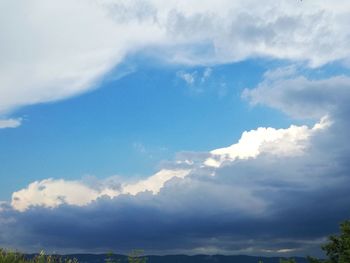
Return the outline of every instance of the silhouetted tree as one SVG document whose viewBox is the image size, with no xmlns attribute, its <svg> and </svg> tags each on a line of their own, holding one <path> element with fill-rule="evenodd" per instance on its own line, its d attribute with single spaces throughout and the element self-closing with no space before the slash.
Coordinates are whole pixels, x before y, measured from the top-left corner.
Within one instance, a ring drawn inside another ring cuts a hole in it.
<svg viewBox="0 0 350 263">
<path fill-rule="evenodd" d="M 328 258 L 324 260 L 320 260 L 310 257 L 308 258 L 310 263 L 350 263 L 350 220 L 340 223 L 340 231 L 341 231 L 339 235 L 331 235 L 329 238 L 329 242 L 322 247 L 322 249 L 326 254 Z"/>
<path fill-rule="evenodd" d="M 298 263 L 293 259 L 282 259 L 281 258 L 280 263 Z"/>
</svg>

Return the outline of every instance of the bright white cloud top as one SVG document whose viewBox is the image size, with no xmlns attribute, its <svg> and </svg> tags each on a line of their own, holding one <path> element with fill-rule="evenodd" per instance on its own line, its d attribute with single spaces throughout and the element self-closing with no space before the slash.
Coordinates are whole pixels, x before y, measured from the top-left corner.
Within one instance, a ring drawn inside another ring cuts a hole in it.
<svg viewBox="0 0 350 263">
<path fill-rule="evenodd" d="M 293 125 L 286 129 L 278 129 L 261 127 L 255 130 L 244 132 L 238 143 L 232 145 L 228 147 L 217 149 L 211 151 L 211 157 L 205 161 L 205 165 L 215 167 L 219 167 L 226 161 L 233 161 L 237 159 L 243 159 L 254 158 L 261 154 L 265 153 L 282 156 L 289 156 L 302 155 L 304 151 L 309 145 L 309 137 L 321 130 L 327 128 L 330 124 L 329 120 L 325 117 L 321 119 L 320 123 L 315 124 L 311 129 L 306 126 L 297 126 Z"/>
<path fill-rule="evenodd" d="M 32 183 L 26 188 L 13 193 L 11 205 L 17 210 L 22 212 L 32 207 L 39 206 L 50 208 L 54 208 L 60 205 L 65 204 L 80 206 L 86 205 L 102 197 L 114 198 L 121 194 L 126 194 L 135 195 L 147 191 L 157 194 L 166 182 L 174 178 L 183 178 L 189 174 L 190 170 L 179 169 L 175 170 L 166 170 L 164 169 L 146 179 L 138 181 L 134 183 L 124 183 L 116 189 L 114 181 L 101 182 L 98 188 L 89 186 L 83 182 L 75 181 L 66 181 L 62 179 L 55 180 L 53 179 L 48 179 Z"/>
</svg>

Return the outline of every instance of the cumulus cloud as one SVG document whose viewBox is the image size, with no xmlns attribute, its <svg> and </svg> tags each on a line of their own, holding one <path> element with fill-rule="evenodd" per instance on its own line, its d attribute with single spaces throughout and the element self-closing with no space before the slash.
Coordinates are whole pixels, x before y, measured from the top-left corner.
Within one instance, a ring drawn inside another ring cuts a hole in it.
<svg viewBox="0 0 350 263">
<path fill-rule="evenodd" d="M 218 2 L 178 1 L 139 0 L 131 1 L 72 1 L 64 0 L 49 4 L 42 0 L 36 0 L 30 4 L 22 0 L 0 2 L 1 17 L 0 38 L 5 39 L 0 46 L 0 52 L 2 59 L 0 65 L 0 114 L 7 114 L 22 106 L 62 99 L 85 92 L 97 86 L 100 78 L 123 60 L 126 55 L 143 51 L 158 57 L 171 63 L 202 64 L 234 62 L 257 56 L 308 62 L 312 66 L 318 66 L 330 62 L 340 60 L 345 61 L 349 59 L 349 35 L 348 28 L 350 7 L 341 0 L 330 4 L 326 1 L 267 1 L 263 7 L 255 1 L 236 1 L 222 0 Z"/>
<path fill-rule="evenodd" d="M 115 191 L 111 189 L 104 189 L 100 191 L 91 188 L 78 181 L 66 181 L 62 179 L 57 180 L 51 179 L 45 179 L 47 180 L 37 181 L 32 183 L 26 188 L 13 193 L 11 205 L 17 210 L 23 211 L 32 206 L 41 206 L 51 208 L 56 207 L 62 204 L 79 205 L 85 205 L 103 195 L 107 195 L 112 197 L 116 195 Z"/>
<path fill-rule="evenodd" d="M 136 195 L 142 192 L 148 191 L 153 194 L 157 194 L 166 182 L 174 178 L 183 178 L 189 174 L 190 170 L 181 169 L 171 170 L 164 169 L 146 179 L 141 180 L 131 183 L 123 183 L 120 185 L 111 178 L 111 180 L 105 180 L 96 184 L 96 181 L 93 185 L 83 181 L 69 181 L 61 179 L 47 179 L 40 181 L 33 182 L 26 188 L 13 193 L 11 205 L 15 209 L 22 212 L 32 207 L 39 206 L 50 208 L 54 208 L 64 204 L 79 206 L 84 206 L 94 201 L 103 196 L 113 198 L 121 194 L 125 194 Z"/>
<path fill-rule="evenodd" d="M 270 154 L 283 155 L 287 155 L 291 156 L 296 155 L 301 155 L 307 146 L 309 137 L 311 136 L 320 129 L 326 128 L 330 125 L 330 121 L 325 117 L 323 117 L 320 122 L 314 125 L 311 129 L 306 126 L 297 126 L 293 125 L 286 129 L 275 129 L 270 127 L 268 128 L 261 127 L 256 130 L 253 130 L 243 133 L 238 143 L 232 145 L 228 147 L 217 149 L 211 151 L 211 157 L 205 161 L 206 166 L 219 167 L 226 161 L 233 161 L 236 159 L 243 159 L 254 158 L 265 152 Z"/>
</svg>

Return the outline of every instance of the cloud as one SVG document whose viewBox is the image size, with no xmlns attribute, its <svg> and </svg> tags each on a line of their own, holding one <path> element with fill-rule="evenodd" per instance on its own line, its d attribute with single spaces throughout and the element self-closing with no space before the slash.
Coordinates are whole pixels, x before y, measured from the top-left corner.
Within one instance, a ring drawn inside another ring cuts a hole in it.
<svg viewBox="0 0 350 263">
<path fill-rule="evenodd" d="M 210 77 L 212 73 L 212 69 L 209 67 L 207 67 L 203 72 L 203 74 L 201 78 L 201 82 L 203 83 Z"/>
<path fill-rule="evenodd" d="M 342 111 L 350 96 L 350 77 L 345 75 L 335 76 L 325 79 L 309 79 L 304 76 L 297 74 L 293 68 L 287 67 L 268 72 L 266 74 L 263 82 L 253 89 L 245 89 L 242 95 L 247 100 L 253 105 L 266 105 L 278 109 L 295 118 L 304 119 L 310 118 L 317 119 L 327 114 L 337 114 L 337 111 Z"/>
<path fill-rule="evenodd" d="M 138 45 L 150 44 L 155 41 L 159 41 L 161 29 L 154 26 L 152 21 L 144 20 L 140 24 L 137 19 L 137 13 L 130 22 L 115 21 L 118 12 L 110 13 L 112 9 L 108 7 L 107 1 L 99 3 L 92 1 L 59 1 L 49 6 L 45 1 L 37 0 L 30 5 L 24 1 L 19 0 L 12 2 L 1 2 L 1 38 L 6 40 L 7 45 L 0 45 L 0 52 L 3 58 L 0 64 L 0 98 L 0 113 L 10 112 L 22 106 L 58 100 L 79 94 L 96 87 L 99 78 L 105 74 L 121 61 L 129 51 L 134 51 Z M 114 10 L 123 13 L 123 8 Z"/>
<path fill-rule="evenodd" d="M 281 156 L 285 155 L 287 156 L 302 155 L 308 145 L 309 138 L 320 130 L 329 127 L 330 122 L 327 117 L 323 117 L 320 122 L 314 125 L 311 129 L 306 126 L 297 126 L 293 125 L 286 129 L 278 129 L 261 127 L 256 130 L 247 131 L 243 133 L 238 143 L 232 145 L 228 147 L 212 150 L 210 153 L 212 156 L 205 161 L 205 165 L 215 167 L 220 167 L 226 160 L 231 162 L 237 159 L 243 159 L 254 158 L 263 153 L 275 154 Z"/>
<path fill-rule="evenodd" d="M 14 193 L 13 192 L 11 205 L 17 210 L 24 211 L 32 206 L 40 206 L 50 208 L 56 207 L 62 204 L 66 204 L 82 206 L 87 204 L 101 196 L 106 195 L 113 197 L 118 193 L 115 190 L 106 188 L 101 191 L 91 188 L 78 181 L 66 181 L 62 179 L 57 180 L 51 179 L 47 179 L 39 182 L 37 181 L 32 183 L 26 188 Z"/>
<path fill-rule="evenodd" d="M 198 94 L 203 92 L 209 88 L 211 83 L 210 82 L 208 86 L 208 80 L 210 79 L 213 70 L 209 67 L 204 68 L 200 70 L 188 71 L 181 70 L 176 73 L 177 77 L 184 81 L 186 85 L 190 88 L 191 92 L 194 92 Z M 221 85 L 219 89 L 218 90 L 219 96 L 225 95 L 226 94 L 222 93 L 224 87 L 222 82 Z M 215 87 L 215 91 L 217 91 L 217 87 Z"/>
<path fill-rule="evenodd" d="M 20 126 L 22 121 L 21 119 L 14 119 L 10 118 L 12 119 L 0 119 L 0 129 L 11 128 L 16 128 Z"/>
<path fill-rule="evenodd" d="M 190 170 L 178 169 L 180 170 L 166 170 L 164 169 L 146 179 L 142 180 L 141 180 L 133 184 L 124 184 L 122 188 L 122 193 L 125 194 L 137 195 L 137 194 L 145 191 L 149 191 L 153 193 L 154 194 L 158 194 L 160 190 L 164 185 L 166 182 L 174 178 L 183 178 L 187 176 L 190 172 Z"/>
<path fill-rule="evenodd" d="M 192 86 L 195 82 L 197 73 L 196 71 L 191 73 L 188 73 L 180 71 L 180 72 L 177 73 L 178 77 L 185 81 L 185 82 L 188 86 Z"/>
<path fill-rule="evenodd" d="M 203 253 L 236 253 L 273 255 L 296 254 L 303 255 L 316 252 L 325 235 L 335 231 L 338 222 L 350 216 L 347 205 L 350 200 L 347 187 L 349 183 L 348 166 L 331 151 L 325 151 L 321 142 L 327 140 L 328 130 L 323 130 L 313 139 L 313 147 L 309 147 L 301 156 L 270 155 L 266 153 L 250 159 L 232 161 L 216 169 L 213 177 L 213 169 L 206 167 L 197 167 L 188 175 L 182 178 L 174 177 L 165 183 L 156 194 L 149 191 L 140 191 L 137 195 L 123 194 L 113 198 L 102 196 L 86 205 L 75 205 L 63 204 L 49 210 L 43 206 L 36 206 L 21 212 L 6 206 L 1 213 L 0 243 L 31 251 L 43 248 L 58 251 L 83 251 L 104 252 L 110 249 L 120 252 L 125 252 L 136 247 L 141 247 L 148 253 L 195 253 L 199 251 Z"/>
<path fill-rule="evenodd" d="M 0 3 L 1 19 L 0 37 L 7 40 L 0 44 L 1 63 L 0 70 L 0 115 L 9 114 L 20 107 L 40 103 L 60 100 L 86 92 L 97 87 L 100 79 L 129 55 L 138 52 L 146 52 L 170 63 L 182 63 L 191 65 L 224 63 L 244 60 L 253 57 L 261 57 L 305 61 L 311 66 L 319 66 L 329 62 L 349 60 L 349 35 L 348 28 L 350 7 L 341 1 L 330 4 L 325 1 L 310 2 L 288 1 L 277 2 L 268 0 L 262 8 L 258 1 L 237 1 L 221 0 L 217 2 L 207 1 L 203 2 L 191 1 L 180 3 L 176 1 L 141 0 L 123 1 L 75 1 L 62 0 L 49 5 L 45 0 L 36 0 L 30 4 L 22 0 Z M 187 79 L 191 82 L 191 77 L 187 75 Z"/>
<path fill-rule="evenodd" d="M 61 179 L 47 179 L 29 184 L 27 188 L 18 191 L 13 193 L 11 205 L 15 209 L 22 212 L 36 206 L 39 206 L 49 208 L 54 208 L 65 204 L 79 206 L 85 206 L 103 196 L 113 198 L 123 194 L 137 195 L 139 193 L 147 191 L 157 195 L 166 182 L 174 178 L 183 178 L 189 174 L 190 170 L 181 169 L 173 170 L 168 170 L 164 169 L 146 179 L 140 180 L 136 182 L 120 184 L 111 178 L 111 180 L 108 179 L 101 182 L 95 182 L 89 185 L 87 182 L 81 181 L 68 181 Z"/>
</svg>

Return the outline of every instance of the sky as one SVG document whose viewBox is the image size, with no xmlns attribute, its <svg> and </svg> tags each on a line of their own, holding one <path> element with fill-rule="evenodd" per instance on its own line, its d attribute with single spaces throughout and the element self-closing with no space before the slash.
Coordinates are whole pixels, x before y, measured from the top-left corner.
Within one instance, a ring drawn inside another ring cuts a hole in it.
<svg viewBox="0 0 350 263">
<path fill-rule="evenodd" d="M 347 1 L 267 0 L 263 4 L 257 0 L 240 1 L 222 0 L 217 1 L 103 0 L 79 0 L 43 1 L 5 0 L 0 2 L 0 215 L 0 246 L 28 252 L 41 251 L 65 253 L 81 252 L 104 253 L 109 250 L 124 254 L 133 249 L 144 249 L 147 254 L 237 254 L 279 256 L 323 256 L 319 248 L 329 235 L 337 231 L 339 222 L 350 218 L 350 167 L 348 137 L 350 106 L 350 30 L 350 5 Z"/>
</svg>

